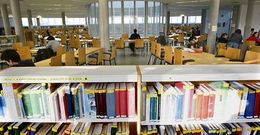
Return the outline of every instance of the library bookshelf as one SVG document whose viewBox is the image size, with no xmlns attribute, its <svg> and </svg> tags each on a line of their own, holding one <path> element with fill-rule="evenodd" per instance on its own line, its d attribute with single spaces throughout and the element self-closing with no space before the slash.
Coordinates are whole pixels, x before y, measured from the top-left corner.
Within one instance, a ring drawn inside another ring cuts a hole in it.
<svg viewBox="0 0 260 135">
<path fill-rule="evenodd" d="M 120 82 L 129 83 L 133 83 L 137 85 L 138 76 L 136 66 L 90 66 L 88 67 L 31 67 L 11 68 L 4 70 L 0 72 L 0 83 L 2 84 L 3 88 L 12 86 L 12 84 L 32 84 L 53 83 L 57 84 L 62 83 L 60 84 L 67 83 L 122 83 Z M 86 118 L 88 117 L 73 118 L 58 120 L 46 118 L 29 118 L 19 117 L 16 112 L 17 112 L 16 108 L 10 106 L 17 106 L 14 104 L 10 105 L 7 105 L 6 110 L 9 113 L 4 118 L 0 118 L 0 122 L 34 122 L 41 123 L 60 122 L 64 123 L 83 122 L 92 122 L 105 123 L 122 122 L 137 123 L 139 119 L 139 126 L 140 122 L 137 112 L 134 116 L 123 118 L 125 117 L 105 118 Z M 6 96 L 13 98 L 15 93 L 11 91 L 7 93 L 6 92 Z M 137 107 L 133 108 L 134 111 Z"/>
<path fill-rule="evenodd" d="M 147 91 L 147 83 L 160 82 L 168 83 L 183 82 L 187 81 L 196 83 L 200 82 L 223 81 L 235 81 L 243 83 L 250 82 L 259 82 L 260 78 L 260 65 L 206 65 L 178 66 L 174 66 L 170 65 L 164 66 L 159 65 L 155 66 L 139 66 L 141 74 L 141 91 Z M 154 121 L 150 121 L 145 118 L 147 115 L 145 108 L 148 107 L 143 104 L 145 98 L 140 98 L 140 107 L 142 111 L 140 112 L 141 120 L 141 125 L 145 126 L 150 125 L 166 125 L 189 124 L 206 124 L 210 123 L 214 124 L 225 123 L 235 123 L 256 122 L 260 122 L 259 118 L 250 119 L 244 118 L 220 118 L 216 119 L 198 120 L 195 119 L 191 120 L 187 120 L 181 119 L 183 120 L 165 121 L 156 120 Z"/>
<path fill-rule="evenodd" d="M 164 125 L 187 124 L 223 123 L 260 122 L 260 118 L 254 119 L 247 119 L 243 118 L 239 119 L 234 119 L 190 120 L 163 122 L 162 121 L 150 122 L 143 120 L 142 94 L 142 90 L 146 89 L 146 83 L 157 82 L 181 82 L 186 81 L 197 82 L 222 81 L 256 82 L 260 80 L 260 65 L 203 65 L 175 66 L 169 65 L 159 66 L 151 66 L 102 66 L 68 67 L 34 67 L 12 68 L 7 69 L 0 72 L 0 82 L 4 87 L 16 83 L 40 84 L 43 83 L 110 83 L 114 82 L 117 83 L 124 82 L 135 83 L 136 89 L 136 114 L 134 117 L 124 118 L 101 119 L 95 118 L 76 118 L 64 120 L 55 120 L 36 118 L 19 118 L 13 109 L 13 107 L 7 106 L 7 111 L 9 112 L 8 117 L 0 118 L 0 122 L 39 122 L 43 123 L 56 122 L 107 122 L 127 122 L 136 123 L 137 127 L 137 134 L 140 134 L 141 126 L 150 125 Z M 12 96 L 12 92 L 8 92 L 6 96 Z"/>
</svg>

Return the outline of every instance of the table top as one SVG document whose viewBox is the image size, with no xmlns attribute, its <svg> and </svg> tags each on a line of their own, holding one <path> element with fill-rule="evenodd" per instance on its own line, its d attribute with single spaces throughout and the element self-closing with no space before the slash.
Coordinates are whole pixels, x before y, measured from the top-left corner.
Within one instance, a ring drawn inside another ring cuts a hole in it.
<svg viewBox="0 0 260 135">
<path fill-rule="evenodd" d="M 44 60 L 34 63 L 36 67 L 43 67 L 50 66 L 49 63 L 50 65 L 51 59 L 51 58 Z M 86 48 L 86 55 L 88 55 L 96 52 L 101 49 L 103 48 L 96 48 L 92 47 L 90 48 Z M 62 63 L 65 63 L 65 54 L 63 54 L 62 57 Z M 78 52 L 76 50 L 75 52 L 75 58 L 79 57 L 78 56 Z"/>
</svg>

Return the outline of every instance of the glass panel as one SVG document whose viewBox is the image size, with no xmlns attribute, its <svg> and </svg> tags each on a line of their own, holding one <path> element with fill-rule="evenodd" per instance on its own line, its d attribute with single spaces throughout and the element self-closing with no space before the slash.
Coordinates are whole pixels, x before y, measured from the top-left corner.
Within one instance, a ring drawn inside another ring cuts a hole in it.
<svg viewBox="0 0 260 135">
<path fill-rule="evenodd" d="M 148 17 L 147 32 L 148 36 L 151 35 L 153 35 L 153 29 L 154 31 L 153 24 L 153 20 L 154 16 L 153 15 L 154 11 L 153 13 L 154 9 L 154 2 L 152 1 L 148 1 Z"/>
<path fill-rule="evenodd" d="M 134 25 L 134 1 L 124 1 L 124 32 L 130 34 L 128 35 L 132 34 L 132 32 L 135 26 Z"/>
<path fill-rule="evenodd" d="M 141 37 L 143 37 L 145 33 L 145 26 L 144 22 L 145 18 L 145 7 L 144 9 L 145 5 L 145 2 L 143 1 L 136 1 L 136 15 L 137 13 L 136 17 L 136 21 L 137 25 L 136 24 L 138 32 L 139 33 Z"/>
<path fill-rule="evenodd" d="M 25 27 L 29 26 L 28 22 L 28 18 L 22 18 L 22 25 Z"/>
</svg>

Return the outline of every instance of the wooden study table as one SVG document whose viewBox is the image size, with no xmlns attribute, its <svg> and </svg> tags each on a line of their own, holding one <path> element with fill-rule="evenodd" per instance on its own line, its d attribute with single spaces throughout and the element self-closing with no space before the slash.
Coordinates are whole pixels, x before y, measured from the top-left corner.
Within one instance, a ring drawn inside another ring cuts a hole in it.
<svg viewBox="0 0 260 135">
<path fill-rule="evenodd" d="M 51 59 L 51 58 L 44 60 L 34 63 L 36 67 L 43 67 L 50 66 L 49 63 L 50 65 Z M 101 49 L 103 48 L 86 48 L 86 55 L 89 55 L 97 52 Z M 62 63 L 65 63 L 65 54 L 63 54 L 62 57 Z M 78 58 L 78 51 L 75 51 L 75 58 Z"/>
</svg>

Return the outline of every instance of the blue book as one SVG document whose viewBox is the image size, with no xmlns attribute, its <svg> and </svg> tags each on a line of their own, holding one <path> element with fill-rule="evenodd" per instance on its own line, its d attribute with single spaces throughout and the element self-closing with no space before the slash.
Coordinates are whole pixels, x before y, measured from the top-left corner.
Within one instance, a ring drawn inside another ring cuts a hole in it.
<svg viewBox="0 0 260 135">
<path fill-rule="evenodd" d="M 83 104 L 84 105 L 83 97 L 84 99 L 84 89 L 83 84 L 80 84 L 79 87 L 79 93 L 78 93 L 80 97 L 80 107 L 79 105 L 81 113 L 81 114 L 84 118 L 85 113 L 84 110 L 85 112 L 84 108 Z"/>
<path fill-rule="evenodd" d="M 4 117 L 4 103 L 3 105 L 4 99 L 2 95 L 0 95 L 0 96 L 0 117 Z"/>
<path fill-rule="evenodd" d="M 245 116 L 243 117 L 248 118 L 253 118 L 254 114 L 255 99 L 255 91 L 253 90 L 249 90 L 248 93 L 247 98 L 247 102 L 245 112 Z"/>
<path fill-rule="evenodd" d="M 95 90 L 96 84 L 87 84 L 86 83 L 84 92 L 85 98 L 85 111 L 86 109 L 85 114 L 86 114 L 85 117 L 90 118 L 96 118 L 96 109 L 95 94 Z"/>
<path fill-rule="evenodd" d="M 73 112 L 74 114 L 73 107 L 72 102 L 73 104 L 72 96 L 70 90 L 71 89 L 66 89 L 65 92 L 67 102 L 68 114 L 68 118 L 73 118 Z"/>
<path fill-rule="evenodd" d="M 73 103 L 72 105 L 74 110 L 73 116 L 76 118 L 79 118 L 80 116 L 79 102 L 78 91 L 78 86 L 80 85 L 76 84 L 73 84 L 71 88 L 71 91 L 73 98 L 72 104 Z"/>
<path fill-rule="evenodd" d="M 106 98 L 106 102 L 107 114 L 108 118 L 114 118 L 116 117 L 115 110 L 116 110 L 115 105 L 115 83 L 109 83 L 107 86 Z"/>
<path fill-rule="evenodd" d="M 183 102 L 184 96 L 182 92 L 176 87 L 175 87 L 177 94 L 177 107 L 176 118 L 175 116 L 176 120 L 181 120 L 182 119 L 183 111 Z"/>
</svg>

